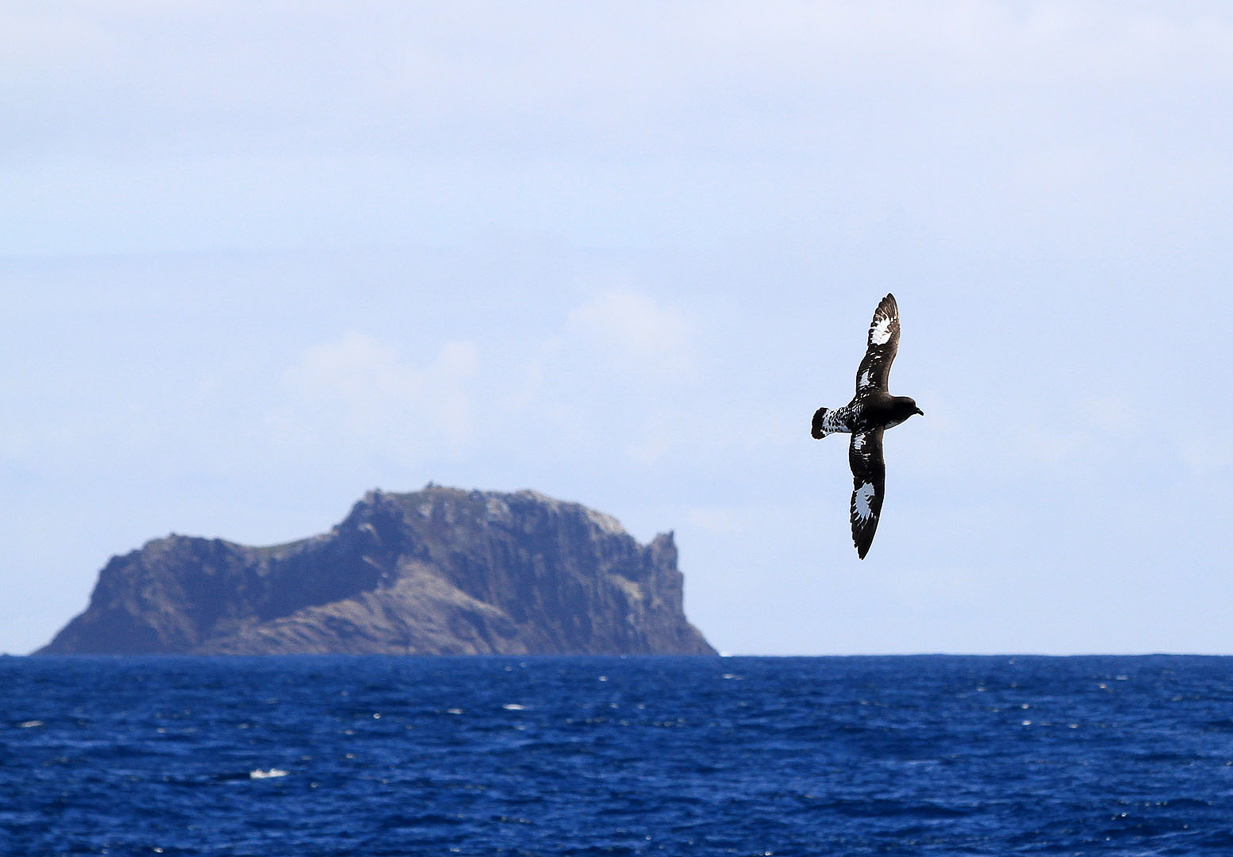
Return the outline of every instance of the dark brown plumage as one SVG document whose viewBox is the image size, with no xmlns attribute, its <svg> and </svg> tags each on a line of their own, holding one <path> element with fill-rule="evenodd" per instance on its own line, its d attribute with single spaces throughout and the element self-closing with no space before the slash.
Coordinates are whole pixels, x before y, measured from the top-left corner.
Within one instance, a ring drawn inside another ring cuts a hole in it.
<svg viewBox="0 0 1233 857">
<path fill-rule="evenodd" d="M 868 334 L 866 352 L 857 371 L 856 394 L 849 404 L 837 409 L 818 408 L 813 417 L 811 432 L 814 438 L 820 439 L 832 433 L 851 433 L 849 459 L 854 485 L 850 505 L 850 514 L 853 540 L 861 560 L 866 556 L 877 528 L 883 501 L 885 469 L 882 443 L 884 430 L 898 425 L 914 415 L 923 413 L 912 398 L 889 395 L 888 388 L 890 368 L 896 355 L 900 336 L 900 324 L 897 304 L 893 295 L 887 294 L 875 310 Z"/>
</svg>

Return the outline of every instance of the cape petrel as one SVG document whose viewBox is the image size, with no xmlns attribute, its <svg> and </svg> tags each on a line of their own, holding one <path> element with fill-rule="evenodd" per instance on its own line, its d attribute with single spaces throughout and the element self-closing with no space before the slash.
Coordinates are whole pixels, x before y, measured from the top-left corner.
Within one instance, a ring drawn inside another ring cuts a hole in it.
<svg viewBox="0 0 1233 857">
<path fill-rule="evenodd" d="M 883 502 L 885 468 L 882 443 L 884 430 L 899 425 L 915 414 L 924 415 L 912 398 L 888 394 L 888 382 L 891 365 L 896 355 L 900 333 L 900 320 L 895 298 L 889 293 L 880 302 L 873 316 L 867 339 L 867 349 L 858 369 L 855 396 L 847 405 L 837 409 L 818 408 L 812 419 L 812 437 L 820 439 L 832 433 L 850 433 L 849 463 L 853 474 L 854 486 L 850 504 L 852 535 L 860 560 L 866 556 L 876 531 Z"/>
</svg>

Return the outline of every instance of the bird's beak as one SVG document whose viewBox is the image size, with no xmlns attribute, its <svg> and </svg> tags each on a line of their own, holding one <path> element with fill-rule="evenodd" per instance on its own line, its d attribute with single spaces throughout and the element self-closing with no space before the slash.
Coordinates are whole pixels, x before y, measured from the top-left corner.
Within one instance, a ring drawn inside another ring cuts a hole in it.
<svg viewBox="0 0 1233 857">
<path fill-rule="evenodd" d="M 917 407 L 915 413 L 919 415 L 924 415 L 923 411 Z"/>
</svg>

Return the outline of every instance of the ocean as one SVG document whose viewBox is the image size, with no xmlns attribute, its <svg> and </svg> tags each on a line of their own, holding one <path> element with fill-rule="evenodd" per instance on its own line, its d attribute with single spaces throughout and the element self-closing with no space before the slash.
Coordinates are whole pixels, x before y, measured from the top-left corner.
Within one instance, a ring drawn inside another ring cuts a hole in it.
<svg viewBox="0 0 1233 857">
<path fill-rule="evenodd" d="M 274 658 L 0 658 L 0 851 L 2 855 L 534 855 L 1233 855 L 1233 658 L 1170 656 L 1120 657 L 844 657 L 840 658 L 306 657 Z"/>
</svg>

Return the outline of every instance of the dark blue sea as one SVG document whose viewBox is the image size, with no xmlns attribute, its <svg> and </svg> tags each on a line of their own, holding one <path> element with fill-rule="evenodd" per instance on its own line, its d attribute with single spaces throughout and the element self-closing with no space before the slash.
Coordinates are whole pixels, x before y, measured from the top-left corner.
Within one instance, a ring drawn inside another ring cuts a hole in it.
<svg viewBox="0 0 1233 857">
<path fill-rule="evenodd" d="M 394 658 L 0 658 L 0 851 L 2 855 L 643 855 L 1233 855 L 1233 657 L 934 657 L 823 658 Z"/>
</svg>

